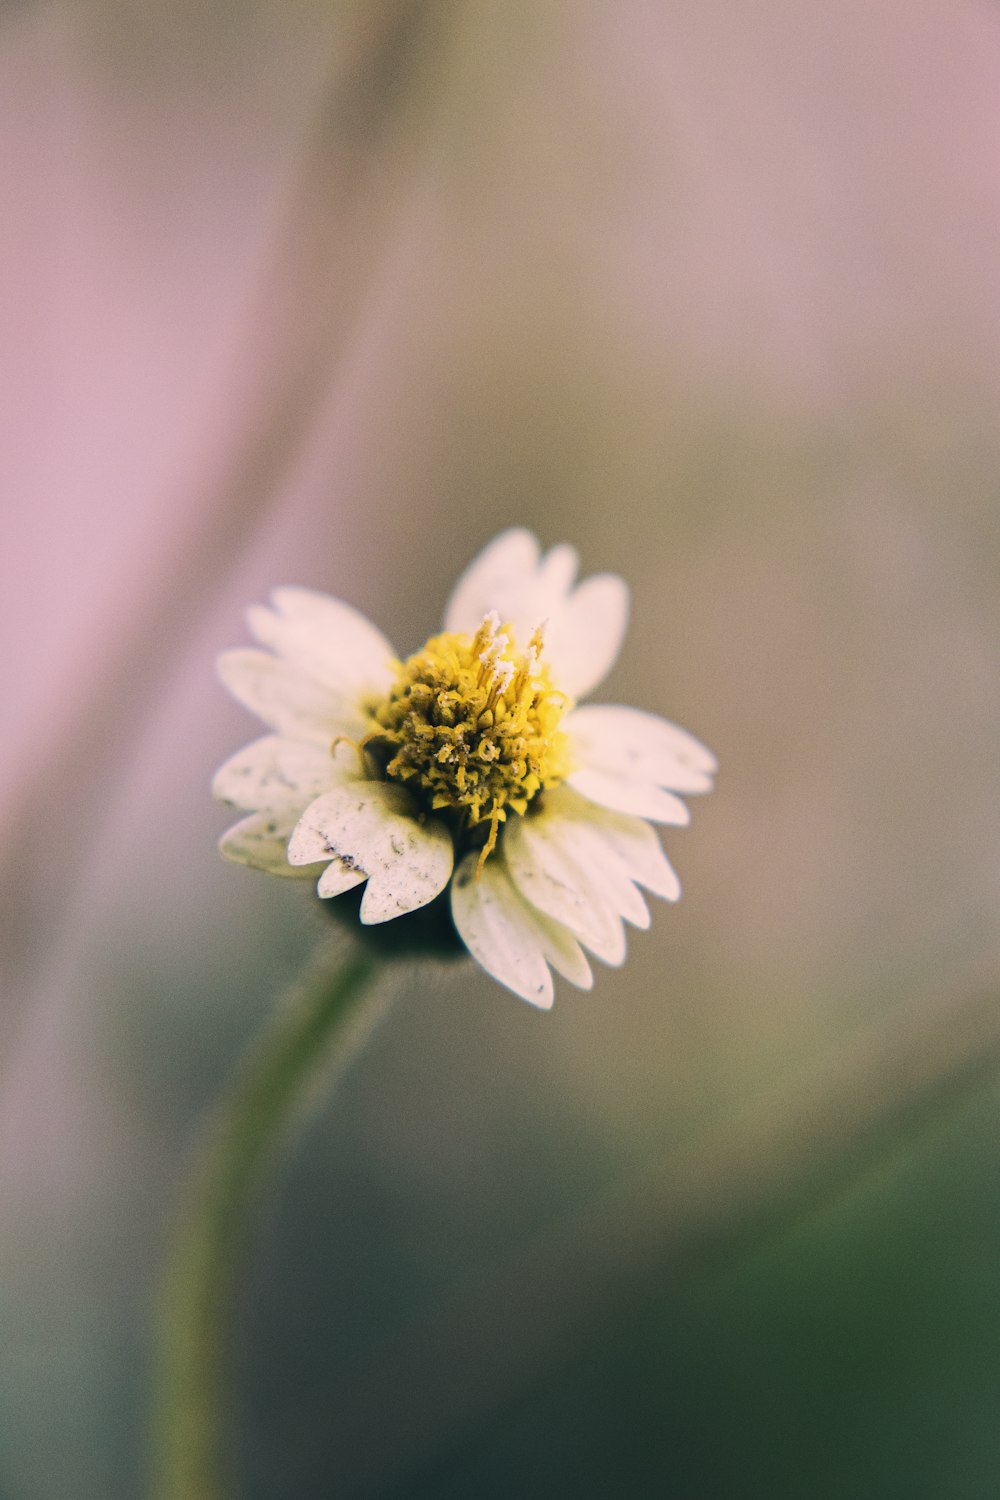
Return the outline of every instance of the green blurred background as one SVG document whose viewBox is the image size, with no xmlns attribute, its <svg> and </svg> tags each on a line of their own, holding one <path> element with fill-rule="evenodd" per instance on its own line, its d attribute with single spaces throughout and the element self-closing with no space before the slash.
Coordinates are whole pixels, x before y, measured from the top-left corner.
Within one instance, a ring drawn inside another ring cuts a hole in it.
<svg viewBox="0 0 1000 1500">
<path fill-rule="evenodd" d="M 13 1500 L 130 1500 L 147 1486 L 153 1312 L 171 1217 L 204 1113 L 325 925 L 306 890 L 222 864 L 214 847 L 228 817 L 207 795 L 213 768 L 256 731 L 213 678 L 216 653 L 245 639 L 241 609 L 279 583 L 306 583 L 351 600 L 408 652 L 436 627 L 456 572 L 495 532 L 513 523 L 579 546 L 585 571 L 620 571 L 633 588 L 632 631 L 603 696 L 675 717 L 719 753 L 720 786 L 666 842 L 686 891 L 585 995 L 561 984 L 552 1015 L 534 1013 L 469 965 L 405 973 L 390 1020 L 276 1175 L 250 1244 L 236 1305 L 237 1456 L 245 1497 L 824 1497 L 986 1500 L 1000 1492 L 1000 1097 L 997 486 L 1000 451 L 1000 14 L 973 3 L 564 3 L 130 4 L 94 0 L 0 11 L 8 435 L 2 444 L 7 708 L 0 770 L 6 909 L 0 1156 L 0 1494 Z"/>
</svg>

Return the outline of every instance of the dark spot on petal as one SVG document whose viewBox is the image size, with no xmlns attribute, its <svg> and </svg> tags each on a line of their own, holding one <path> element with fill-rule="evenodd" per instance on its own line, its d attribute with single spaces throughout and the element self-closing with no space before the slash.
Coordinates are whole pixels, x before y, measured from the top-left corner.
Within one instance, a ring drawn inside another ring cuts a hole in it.
<svg viewBox="0 0 1000 1500">
<path fill-rule="evenodd" d="M 351 854 L 334 852 L 334 858 L 337 864 L 343 869 L 352 873 L 362 874 L 366 873 L 363 868 Z"/>
</svg>

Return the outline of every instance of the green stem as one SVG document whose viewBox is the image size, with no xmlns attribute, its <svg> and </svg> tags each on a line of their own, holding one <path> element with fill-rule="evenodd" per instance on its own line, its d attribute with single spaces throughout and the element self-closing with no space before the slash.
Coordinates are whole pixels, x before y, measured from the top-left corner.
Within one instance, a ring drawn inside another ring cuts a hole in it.
<svg viewBox="0 0 1000 1500">
<path fill-rule="evenodd" d="M 184 1202 L 165 1285 L 156 1416 L 156 1494 L 160 1500 L 221 1500 L 232 1491 L 228 1479 L 229 1401 L 227 1371 L 229 1313 L 233 1286 L 261 1179 L 290 1125 L 331 1082 L 363 1044 L 383 1010 L 384 987 L 370 984 L 376 965 L 371 956 L 355 953 L 337 964 L 328 952 L 279 1010 L 243 1062 L 209 1129 Z"/>
</svg>

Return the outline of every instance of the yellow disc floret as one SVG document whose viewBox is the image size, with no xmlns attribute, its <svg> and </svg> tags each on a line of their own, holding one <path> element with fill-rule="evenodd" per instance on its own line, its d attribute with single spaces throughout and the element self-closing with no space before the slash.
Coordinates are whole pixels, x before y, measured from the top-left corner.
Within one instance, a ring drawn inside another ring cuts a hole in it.
<svg viewBox="0 0 1000 1500">
<path fill-rule="evenodd" d="M 571 701 L 553 686 L 547 665 L 542 661 L 542 632 L 537 630 L 523 653 L 517 651 L 511 628 L 491 612 L 473 635 L 447 632 L 431 638 L 421 650 L 403 663 L 388 698 L 372 710 L 377 727 L 365 739 L 365 748 L 381 764 L 385 777 L 402 782 L 432 811 L 452 815 L 458 834 L 471 834 L 481 825 L 486 836 L 480 863 L 490 855 L 509 809 L 522 815 L 539 792 L 561 780 L 568 773 L 567 736 L 558 726 Z"/>
</svg>

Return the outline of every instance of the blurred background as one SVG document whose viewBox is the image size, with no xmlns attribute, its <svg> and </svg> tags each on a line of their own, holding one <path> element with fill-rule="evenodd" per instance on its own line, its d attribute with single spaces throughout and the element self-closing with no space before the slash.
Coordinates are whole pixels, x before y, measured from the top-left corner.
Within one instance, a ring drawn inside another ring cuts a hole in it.
<svg viewBox="0 0 1000 1500">
<path fill-rule="evenodd" d="M 666 843 L 686 890 L 587 995 L 560 984 L 553 1014 L 536 1014 L 468 964 L 406 973 L 392 1017 L 278 1172 L 248 1250 L 235 1310 L 240 1493 L 252 1500 L 370 1497 L 994 1497 L 1000 1489 L 1000 1149 L 998 527 L 1000 327 L 1000 11 L 975 2 L 583 0 L 165 3 L 24 3 L 0 9 L 0 316 L 3 333 L 2 503 L 4 999 L 0 1035 L 0 1492 L 5 1500 L 129 1500 L 146 1489 L 153 1312 L 169 1223 L 204 1113 L 323 925 L 306 889 L 221 863 L 214 842 L 229 820 L 207 793 L 215 765 L 258 731 L 215 681 L 214 656 L 247 639 L 241 611 L 277 583 L 305 583 L 351 600 L 410 652 L 436 627 L 456 572 L 497 530 L 516 523 L 578 546 L 585 571 L 620 571 L 633 588 L 632 631 L 603 696 L 669 715 L 706 740 L 722 761 L 719 788 Z"/>
</svg>

